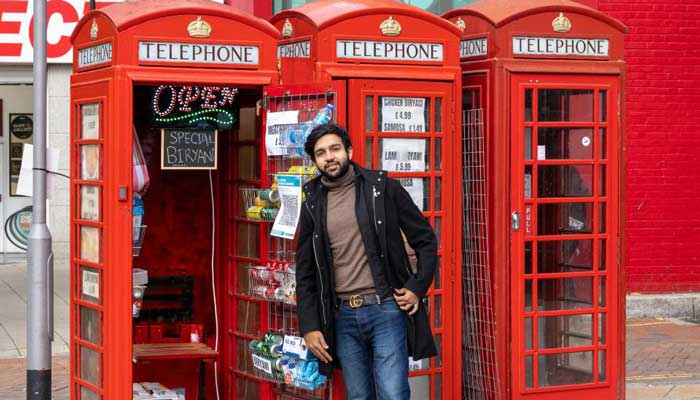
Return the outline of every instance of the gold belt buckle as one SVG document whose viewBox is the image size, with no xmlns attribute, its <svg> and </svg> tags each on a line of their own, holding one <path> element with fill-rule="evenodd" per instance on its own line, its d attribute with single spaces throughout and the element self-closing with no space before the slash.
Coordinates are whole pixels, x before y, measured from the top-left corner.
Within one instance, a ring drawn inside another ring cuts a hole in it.
<svg viewBox="0 0 700 400">
<path fill-rule="evenodd" d="M 351 308 L 357 308 L 363 305 L 363 298 L 359 295 L 353 295 L 349 298 L 348 302 Z"/>
</svg>

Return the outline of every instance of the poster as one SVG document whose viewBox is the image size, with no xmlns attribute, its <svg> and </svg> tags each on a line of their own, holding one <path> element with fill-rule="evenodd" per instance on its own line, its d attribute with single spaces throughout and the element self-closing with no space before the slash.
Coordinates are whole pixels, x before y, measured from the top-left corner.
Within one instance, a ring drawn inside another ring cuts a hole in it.
<svg viewBox="0 0 700 400">
<path fill-rule="evenodd" d="M 269 112 L 267 113 L 265 137 L 267 156 L 287 155 L 287 148 L 290 143 L 289 138 L 284 136 L 285 133 L 289 134 L 289 129 L 286 129 L 289 125 L 298 124 L 298 118 L 299 110 L 293 111 Z"/>
<path fill-rule="evenodd" d="M 426 132 L 425 121 L 425 108 L 426 98 L 395 97 L 381 97 L 381 115 L 382 119 L 381 126 L 381 132 Z"/>
<path fill-rule="evenodd" d="M 271 231 L 271 235 L 286 239 L 292 239 L 294 238 L 300 214 L 302 199 L 302 180 L 300 175 L 277 175 L 277 182 L 281 205 L 280 210 L 276 218 Z"/>
<path fill-rule="evenodd" d="M 81 188 L 81 207 L 80 218 L 85 220 L 98 221 L 100 217 L 99 212 L 99 186 L 91 186 L 83 185 Z"/>
<path fill-rule="evenodd" d="M 391 172 L 424 172 L 426 169 L 425 155 L 426 143 L 426 139 L 402 139 L 386 138 L 381 140 L 382 148 L 381 163 L 380 168 Z"/>
<path fill-rule="evenodd" d="M 23 155 L 23 146 L 26 144 L 32 145 L 33 141 L 33 114 L 9 114 L 9 136 L 10 158 L 9 163 L 10 177 L 9 181 L 10 185 L 10 195 L 15 196 L 28 195 L 18 192 Z"/>
<path fill-rule="evenodd" d="M 32 196 L 33 186 L 33 144 L 24 144 L 19 176 L 17 178 L 16 194 L 24 196 Z M 46 162 L 47 170 L 51 172 L 58 171 L 58 166 L 60 154 L 59 149 L 47 148 L 47 157 Z M 54 182 L 55 179 L 65 179 L 49 172 L 46 176 L 47 188 L 47 193 L 48 199 L 51 199 L 55 183 Z"/>
<path fill-rule="evenodd" d="M 99 161 L 100 157 L 99 150 L 99 145 L 81 145 L 81 179 L 86 180 L 99 180 Z"/>
<path fill-rule="evenodd" d="M 422 211 L 426 211 L 425 207 L 424 188 L 424 183 L 423 178 L 398 178 L 401 185 L 407 191 L 411 197 L 415 205 Z"/>
<path fill-rule="evenodd" d="M 99 103 L 93 104 L 85 104 L 81 106 L 81 121 L 82 125 L 81 138 L 84 139 L 99 139 Z"/>
<path fill-rule="evenodd" d="M 100 247 L 100 233 L 98 228 L 87 226 L 80 226 L 80 258 L 88 262 L 99 263 Z"/>
<path fill-rule="evenodd" d="M 83 269 L 82 272 L 82 291 L 83 295 L 89 296 L 96 299 L 99 299 L 99 273 L 90 271 Z"/>
</svg>

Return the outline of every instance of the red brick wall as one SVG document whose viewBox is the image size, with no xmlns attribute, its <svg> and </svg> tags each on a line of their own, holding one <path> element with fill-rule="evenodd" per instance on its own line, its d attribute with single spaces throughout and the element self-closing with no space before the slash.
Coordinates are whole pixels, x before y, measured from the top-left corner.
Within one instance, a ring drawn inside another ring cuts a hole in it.
<svg viewBox="0 0 700 400">
<path fill-rule="evenodd" d="M 627 131 L 627 257 L 626 261 L 627 287 L 629 292 L 700 292 L 700 144 L 700 0 L 597 0 L 599 10 L 622 21 L 630 29 L 625 39 L 625 56 L 628 66 L 626 86 Z M 581 1 L 590 5 L 591 1 Z"/>
</svg>

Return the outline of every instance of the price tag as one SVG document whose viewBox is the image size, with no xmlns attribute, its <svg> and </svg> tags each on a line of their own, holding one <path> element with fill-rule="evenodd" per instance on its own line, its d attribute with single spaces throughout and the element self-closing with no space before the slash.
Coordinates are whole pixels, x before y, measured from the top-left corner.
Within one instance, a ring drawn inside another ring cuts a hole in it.
<svg viewBox="0 0 700 400">
<path fill-rule="evenodd" d="M 261 357 L 254 354 L 252 354 L 253 367 L 269 374 L 272 374 L 272 366 L 271 361 Z"/>
<path fill-rule="evenodd" d="M 295 336 L 284 336 L 283 347 L 283 353 L 286 354 L 295 356 L 301 359 L 307 360 L 308 355 L 308 349 L 303 338 Z"/>
<path fill-rule="evenodd" d="M 382 117 L 381 132 L 425 132 L 425 98 L 391 97 L 381 97 L 382 113 Z"/>
<path fill-rule="evenodd" d="M 397 172 L 424 172 L 426 166 L 425 157 L 426 139 L 401 139 L 387 138 L 382 140 L 382 148 L 381 169 Z"/>
</svg>

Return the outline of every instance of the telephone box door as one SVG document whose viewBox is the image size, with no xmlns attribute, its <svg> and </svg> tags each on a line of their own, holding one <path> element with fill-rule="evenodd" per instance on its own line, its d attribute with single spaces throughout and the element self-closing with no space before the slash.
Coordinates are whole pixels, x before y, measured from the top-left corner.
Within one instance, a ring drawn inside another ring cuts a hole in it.
<svg viewBox="0 0 700 400">
<path fill-rule="evenodd" d="M 350 80 L 348 110 L 348 123 L 355 151 L 353 158 L 359 164 L 372 169 L 389 170 L 389 176 L 399 179 L 432 225 L 439 241 L 439 262 L 433 286 L 429 290 L 425 301 L 430 314 L 431 326 L 439 354 L 430 360 L 410 361 L 412 398 L 429 399 L 458 398 L 459 380 L 453 376 L 455 365 L 460 360 L 452 355 L 458 354 L 457 337 L 460 305 L 452 286 L 453 278 L 459 271 L 453 270 L 454 249 L 453 231 L 458 228 L 452 224 L 456 219 L 457 193 L 452 184 L 455 180 L 453 149 L 455 120 L 453 97 L 454 85 L 448 82 Z"/>
<path fill-rule="evenodd" d="M 512 354 L 514 398 L 560 399 L 564 390 L 569 399 L 611 399 L 617 397 L 619 369 L 620 343 L 610 339 L 618 337 L 620 313 L 618 254 L 619 215 L 618 114 L 619 78 L 612 76 L 518 75 L 513 77 L 511 91 L 511 205 L 511 260 L 513 349 Z"/>
</svg>

